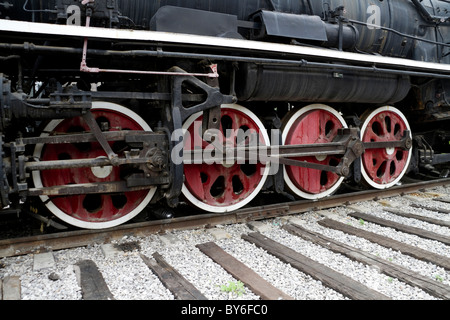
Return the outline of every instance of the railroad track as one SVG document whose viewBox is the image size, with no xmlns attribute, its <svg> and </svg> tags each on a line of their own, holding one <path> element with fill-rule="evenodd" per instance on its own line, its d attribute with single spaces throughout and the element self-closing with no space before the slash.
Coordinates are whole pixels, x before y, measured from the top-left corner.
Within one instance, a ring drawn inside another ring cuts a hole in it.
<svg viewBox="0 0 450 320">
<path fill-rule="evenodd" d="M 27 254 L 44 251 L 65 249 L 84 246 L 94 243 L 107 243 L 130 235 L 143 236 L 177 230 L 201 228 L 209 228 L 217 225 L 235 223 L 244 223 L 250 221 L 272 218 L 300 213 L 310 210 L 318 210 L 336 207 L 343 204 L 347 205 L 361 201 L 386 198 L 401 194 L 405 194 L 428 188 L 450 185 L 450 179 L 440 179 L 433 181 L 411 183 L 384 190 L 371 190 L 342 194 L 314 201 L 310 200 L 295 201 L 238 210 L 230 213 L 208 214 L 195 215 L 167 220 L 162 220 L 128 224 L 104 230 L 81 230 L 66 232 L 60 232 L 28 237 L 0 240 L 0 258 Z"/>
<path fill-rule="evenodd" d="M 331 290 L 337 299 L 373 300 L 396 299 L 395 295 L 383 292 L 383 288 L 355 278 L 354 274 L 342 271 L 315 256 L 315 251 L 325 250 L 332 256 L 336 255 L 365 266 L 372 272 L 385 275 L 387 283 L 399 282 L 405 287 L 417 289 L 425 298 L 429 297 L 446 300 L 450 298 L 450 238 L 448 212 L 450 205 L 444 202 L 438 202 L 438 194 L 419 192 L 439 187 L 447 191 L 448 179 L 431 182 L 410 184 L 380 192 L 367 191 L 335 196 L 317 202 L 302 201 L 242 210 L 231 214 L 193 216 L 163 221 L 132 224 L 105 231 L 88 231 L 66 232 L 35 237 L 0 241 L 3 269 L 11 268 L 13 259 L 32 259 L 34 268 L 48 270 L 65 259 L 59 256 L 71 251 L 63 249 L 101 244 L 96 247 L 107 260 L 117 256 L 129 255 L 136 264 L 144 267 L 153 286 L 161 286 L 166 293 L 158 299 L 200 300 L 211 299 L 211 293 L 195 280 L 195 273 L 204 274 L 202 262 L 191 261 L 196 271 L 181 269 L 170 254 L 171 247 L 184 245 L 180 238 L 195 233 L 199 239 L 190 243 L 186 249 L 186 260 L 193 251 L 203 256 L 200 261 L 213 261 L 225 273 L 233 278 L 226 290 L 238 293 L 242 288 L 236 284 L 243 284 L 251 299 L 274 300 L 302 299 L 301 295 L 291 292 L 288 285 L 275 285 L 270 275 L 264 273 L 264 266 L 253 265 L 260 260 L 244 250 L 255 249 L 269 261 L 293 269 L 296 275 L 300 274 L 319 282 L 326 290 Z M 88 256 L 84 259 L 69 263 L 76 272 L 80 298 L 86 300 L 121 299 L 121 295 L 108 278 L 101 275 L 105 267 Z M 374 253 L 352 245 L 340 239 L 341 233 L 390 252 L 396 252 L 420 264 L 433 265 L 433 274 L 425 274 Z M 20 298 L 21 281 L 25 278 L 12 272 L 3 278 L 3 299 Z M 373 228 L 389 229 L 392 233 L 404 235 L 423 243 L 414 245 L 366 229 L 369 225 Z M 394 206 L 396 200 L 385 199 L 409 194 L 416 193 L 415 199 L 427 199 L 423 201 L 407 199 L 408 205 Z M 427 224 L 426 228 L 393 221 L 390 214 L 399 219 L 418 221 Z M 312 253 L 302 252 L 306 242 L 316 248 Z M 430 250 L 427 240 L 437 244 L 439 249 Z M 161 243 L 159 247 L 143 245 L 150 241 Z M 345 213 L 335 214 L 337 206 Z M 309 213 L 296 217 L 291 215 L 302 212 Z M 215 231 L 220 231 L 226 235 L 216 235 Z"/>
</svg>

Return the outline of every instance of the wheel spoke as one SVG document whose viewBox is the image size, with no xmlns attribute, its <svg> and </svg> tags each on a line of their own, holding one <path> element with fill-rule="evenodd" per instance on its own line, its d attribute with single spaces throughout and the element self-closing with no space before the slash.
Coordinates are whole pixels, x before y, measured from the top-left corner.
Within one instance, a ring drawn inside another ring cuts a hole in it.
<svg viewBox="0 0 450 320">
<path fill-rule="evenodd" d="M 98 194 L 84 194 L 59 197 L 40 196 L 51 212 L 64 221 L 78 227 L 93 229 L 109 228 L 123 223 L 135 217 L 149 203 L 157 188 L 117 194 L 104 195 Z M 87 168 L 58 169 L 33 172 L 33 181 L 37 187 L 46 187 L 120 181 L 126 174 L 124 167 L 109 167 Z M 115 104 L 103 102 L 94 102 L 92 112 L 97 122 L 106 123 L 109 131 L 126 130 L 151 131 L 150 127 L 137 114 L 126 108 Z M 91 143 L 37 145 L 35 151 L 34 156 L 44 161 L 53 160 L 61 160 L 92 159 L 106 156 L 100 143 Z M 80 117 L 69 119 L 51 121 L 43 131 L 53 134 L 69 134 L 77 132 L 88 132 L 89 128 Z M 123 154 L 126 148 L 111 143 L 111 147 Z"/>
<path fill-rule="evenodd" d="M 190 203 L 198 208 L 212 212 L 225 212 L 237 209 L 247 204 L 259 193 L 267 177 L 269 167 L 259 162 L 253 166 L 234 162 L 232 163 L 198 163 L 185 165 L 185 181 L 183 187 L 183 194 Z M 232 147 L 247 145 L 250 130 L 259 137 L 260 144 L 269 145 L 269 140 L 265 128 L 253 113 L 247 109 L 237 105 L 224 105 L 222 109 L 220 130 L 224 135 L 217 140 L 222 144 Z M 190 135 L 192 142 L 196 123 L 202 123 L 202 113 L 197 113 L 187 120 L 183 127 Z M 193 144 L 185 143 L 185 149 L 192 149 Z M 203 142 L 202 146 L 203 150 L 210 144 Z M 196 136 L 198 142 L 200 137 Z"/>
<path fill-rule="evenodd" d="M 339 129 L 347 127 L 345 122 L 338 112 L 327 106 L 316 104 L 298 110 L 294 110 L 283 119 L 283 144 L 288 145 L 324 143 L 331 142 L 336 136 Z M 295 166 L 284 166 L 284 176 L 286 184 L 293 193 L 302 198 L 313 199 L 318 199 L 330 195 L 338 189 L 344 179 L 331 172 Z M 296 160 L 319 164 L 336 166 L 339 162 L 339 159 L 333 156 L 318 156 L 316 157 L 304 157 L 296 158 Z"/>
<path fill-rule="evenodd" d="M 380 189 L 388 188 L 399 182 L 406 172 L 408 168 L 411 155 L 411 150 L 407 151 L 395 147 L 389 148 L 369 149 L 365 151 L 361 158 L 361 168 L 364 181 L 372 187 Z M 390 107 L 382 107 L 372 112 L 363 118 L 363 123 L 361 129 L 361 134 L 363 142 L 385 142 L 402 140 L 405 130 L 411 131 L 409 125 L 403 114 L 397 109 Z"/>
</svg>

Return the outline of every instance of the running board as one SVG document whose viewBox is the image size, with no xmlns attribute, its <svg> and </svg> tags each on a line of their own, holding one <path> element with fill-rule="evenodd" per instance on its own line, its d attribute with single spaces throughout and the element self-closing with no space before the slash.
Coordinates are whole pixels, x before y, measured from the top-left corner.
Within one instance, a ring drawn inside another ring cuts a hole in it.
<svg viewBox="0 0 450 320">
<path fill-rule="evenodd" d="M 268 53 L 298 56 L 308 58 L 330 59 L 331 56 L 337 61 L 362 64 L 372 66 L 382 66 L 405 70 L 414 70 L 419 71 L 434 72 L 438 74 L 450 74 L 450 65 L 418 61 L 399 58 L 386 57 L 339 51 L 327 49 L 310 47 L 281 44 L 238 39 L 222 38 L 208 36 L 192 35 L 152 31 L 126 30 L 90 27 L 89 28 L 78 26 L 58 25 L 43 23 L 34 23 L 0 19 L 0 32 L 25 33 L 36 35 L 79 38 L 117 40 L 138 41 L 158 43 L 194 46 L 199 46 L 209 48 L 214 47 L 219 49 L 242 50 L 249 52 L 261 53 L 266 55 Z"/>
</svg>

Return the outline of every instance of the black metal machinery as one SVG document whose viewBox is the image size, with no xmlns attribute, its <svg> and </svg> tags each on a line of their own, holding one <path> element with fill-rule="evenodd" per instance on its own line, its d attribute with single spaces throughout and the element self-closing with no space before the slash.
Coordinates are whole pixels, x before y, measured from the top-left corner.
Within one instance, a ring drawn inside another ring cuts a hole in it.
<svg viewBox="0 0 450 320">
<path fill-rule="evenodd" d="M 450 115 L 449 20 L 450 2 L 434 0 L 351 1 L 339 0 L 317 1 L 259 0 L 159 1 L 63 0 L 41 1 L 5 1 L 0 4 L 0 115 L 0 208 L 19 208 L 23 202 L 39 197 L 51 212 L 69 224 L 89 228 L 104 228 L 122 223 L 134 217 L 148 204 L 161 202 L 175 208 L 182 199 L 205 211 L 226 212 L 247 205 L 263 189 L 315 199 L 333 194 L 344 180 L 362 181 L 375 188 L 386 188 L 398 183 L 408 171 L 444 174 L 448 160 L 448 123 Z M 258 144 L 251 146 L 250 133 L 240 139 L 240 131 L 257 131 Z M 193 129 L 197 121 L 203 124 L 198 133 Z M 200 152 L 203 157 L 200 162 L 195 158 Z M 270 131 L 280 133 L 269 138 Z M 190 133 L 192 141 L 184 135 Z"/>
</svg>

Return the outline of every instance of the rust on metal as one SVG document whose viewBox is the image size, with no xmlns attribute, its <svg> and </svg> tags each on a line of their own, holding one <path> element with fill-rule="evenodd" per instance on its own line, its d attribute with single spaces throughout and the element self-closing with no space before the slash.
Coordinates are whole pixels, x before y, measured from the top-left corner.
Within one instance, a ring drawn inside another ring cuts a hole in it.
<svg viewBox="0 0 450 320">
<path fill-rule="evenodd" d="M 40 251 L 53 250 L 53 251 L 85 246 L 94 243 L 106 243 L 123 238 L 125 236 L 145 236 L 164 233 L 169 231 L 208 228 L 221 224 L 245 223 L 251 221 L 260 220 L 310 211 L 329 208 L 357 202 L 395 196 L 405 193 L 415 192 L 421 189 L 449 185 L 450 179 L 440 179 L 430 182 L 422 182 L 395 187 L 385 190 L 373 190 L 333 196 L 323 199 L 314 201 L 308 200 L 296 201 L 265 206 L 242 209 L 229 213 L 207 214 L 198 215 L 155 221 L 127 224 L 105 230 L 80 230 L 68 232 L 61 232 L 29 237 L 0 240 L 0 257 L 6 257 L 24 255 Z"/>
</svg>

